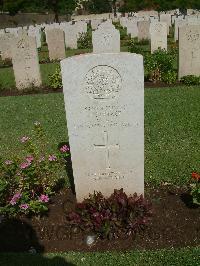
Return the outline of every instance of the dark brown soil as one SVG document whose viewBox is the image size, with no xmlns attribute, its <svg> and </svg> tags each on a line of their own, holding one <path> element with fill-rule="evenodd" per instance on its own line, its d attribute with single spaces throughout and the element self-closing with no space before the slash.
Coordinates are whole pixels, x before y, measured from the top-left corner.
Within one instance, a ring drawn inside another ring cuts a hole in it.
<svg viewBox="0 0 200 266">
<path fill-rule="evenodd" d="M 22 91 L 17 90 L 16 88 L 6 89 L 0 90 L 0 97 L 11 96 L 18 96 L 34 94 L 45 94 L 52 93 L 63 92 L 63 89 L 57 89 L 55 90 L 51 88 L 47 87 L 43 87 L 41 88 L 37 88 L 29 89 Z M 183 84 L 179 82 L 178 82 L 175 84 L 170 85 L 162 82 L 152 83 L 154 82 L 144 82 L 145 88 L 162 88 L 171 87 L 182 86 Z"/>
<path fill-rule="evenodd" d="M 200 245 L 200 209 L 196 206 L 192 205 L 190 197 L 186 189 L 163 186 L 158 189 L 152 189 L 146 188 L 146 198 L 152 201 L 154 214 L 148 227 L 143 232 L 132 237 L 125 236 L 119 239 L 113 240 L 105 240 L 97 239 L 95 243 L 89 247 L 85 244 L 85 235 L 82 233 L 71 234 L 65 221 L 66 217 L 65 213 L 70 210 L 75 206 L 75 197 L 72 192 L 68 189 L 63 190 L 53 198 L 50 205 L 50 209 L 47 216 L 40 218 L 35 217 L 31 218 L 23 218 L 16 220 L 3 220 L 0 224 L 0 252 L 11 251 L 28 251 L 32 246 L 39 252 L 44 252 L 67 251 L 71 250 L 76 251 L 104 251 L 113 250 L 154 249 L 177 247 L 196 246 Z"/>
</svg>

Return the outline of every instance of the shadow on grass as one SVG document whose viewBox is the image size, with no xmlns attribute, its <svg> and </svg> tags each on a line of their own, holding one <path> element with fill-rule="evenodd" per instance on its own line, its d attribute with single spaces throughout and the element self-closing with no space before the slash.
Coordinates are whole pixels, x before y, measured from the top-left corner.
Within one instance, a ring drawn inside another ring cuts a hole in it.
<svg viewBox="0 0 200 266">
<path fill-rule="evenodd" d="M 197 209 L 199 206 L 198 205 L 193 203 L 193 199 L 191 195 L 188 193 L 182 193 L 180 197 L 181 199 L 188 208 L 193 209 Z"/>
<path fill-rule="evenodd" d="M 15 219 L 8 219 L 4 218 L 0 223 L 0 265 L 7 266 L 13 265 L 17 266 L 30 265 L 28 266 L 37 265 L 48 265 L 71 266 L 75 266 L 75 265 L 58 256 L 50 258 L 43 256 L 44 248 L 40 243 L 33 227 L 23 220 Z"/>
<path fill-rule="evenodd" d="M 66 159 L 65 165 L 65 169 L 68 177 L 69 178 L 70 186 L 74 195 L 75 195 L 75 187 L 73 173 L 72 163 L 71 159 L 71 155 L 69 155 Z M 59 143 L 58 148 L 59 150 L 62 146 L 66 145 L 70 147 L 69 144 L 69 142 L 61 142 L 63 143 Z"/>
</svg>

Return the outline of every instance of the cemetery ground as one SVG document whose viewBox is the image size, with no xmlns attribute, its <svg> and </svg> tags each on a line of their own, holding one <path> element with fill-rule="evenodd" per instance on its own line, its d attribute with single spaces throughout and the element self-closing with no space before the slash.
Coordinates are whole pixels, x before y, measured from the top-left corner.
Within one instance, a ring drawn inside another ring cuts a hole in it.
<svg viewBox="0 0 200 266">
<path fill-rule="evenodd" d="M 72 234 L 65 225 L 66 212 L 74 208 L 75 204 L 75 197 L 73 193 L 73 179 L 70 158 L 66 161 L 66 170 L 63 174 L 66 181 L 63 188 L 57 191 L 56 195 L 52 196 L 50 201 L 48 215 L 28 217 L 22 216 L 12 220 L 0 221 L 0 251 L 5 252 L 0 255 L 0 264 L 5 265 L 52 265 L 134 265 L 184 265 L 199 265 L 199 242 L 200 238 L 199 217 L 200 210 L 198 206 L 193 204 L 189 194 L 191 179 L 191 173 L 200 171 L 199 159 L 200 135 L 198 122 L 200 118 L 199 109 L 199 99 L 200 93 L 199 86 L 182 86 L 178 83 L 175 87 L 158 88 L 164 83 L 150 83 L 145 85 L 154 89 L 145 88 L 145 196 L 152 204 L 153 214 L 150 223 L 144 231 L 129 237 L 122 235 L 117 240 L 97 239 L 93 245 L 87 246 L 85 242 L 85 234 L 79 231 Z M 43 89 L 33 88 L 29 91 L 17 92 L 15 88 L 14 75 L 9 61 L 5 63 L 0 62 L 0 97 L 0 111 L 1 115 L 0 126 L 0 148 L 4 160 L 8 160 L 13 154 L 20 155 L 21 145 L 19 139 L 23 136 L 28 136 L 35 121 L 39 121 L 45 130 L 50 147 L 49 151 L 50 155 L 57 151 L 61 144 L 67 143 L 68 139 L 66 135 L 67 129 L 64 107 L 62 89 L 54 90 L 50 87 L 48 76 L 54 73 L 59 63 L 49 61 L 47 48 L 44 44 L 39 52 L 40 65 L 43 84 Z M 88 49 L 66 50 L 66 57 L 74 55 L 92 52 Z M 121 41 L 121 51 L 129 51 L 126 38 Z M 138 45 L 145 52 L 150 50 L 150 43 L 144 43 Z M 47 253 L 46 255 L 34 254 L 35 250 Z M 177 61 L 174 57 L 174 69 L 177 70 Z M 21 253 L 5 253 L 10 252 L 27 252 Z M 169 43 L 174 44 L 169 37 Z M 34 250 L 29 250 L 31 245 Z M 25 95 L 31 93 L 35 95 Z M 12 95 L 13 97 L 3 97 Z"/>
<path fill-rule="evenodd" d="M 25 264 L 29 261 L 29 265 L 35 265 L 36 261 L 40 265 L 52 265 L 65 265 L 66 261 L 74 265 L 93 265 L 92 263 L 99 265 L 133 265 L 132 263 L 143 265 L 198 265 L 199 247 L 199 209 L 191 203 L 191 199 L 188 194 L 191 172 L 199 170 L 199 158 L 200 134 L 198 124 L 199 118 L 199 103 L 200 91 L 198 86 L 186 87 L 145 89 L 145 196 L 152 202 L 154 211 L 151 223 L 144 232 L 133 237 L 125 237 L 115 240 L 99 240 L 89 248 L 83 241 L 84 237 L 81 232 L 71 237 L 65 226 L 64 222 L 58 225 L 58 221 L 64 221 L 65 211 L 74 206 L 74 196 L 70 189 L 64 189 L 52 198 L 48 215 L 41 218 L 29 218 L 22 217 L 21 220 L 0 225 L 0 243 L 3 243 L 3 251 L 24 252 L 31 243 L 38 250 L 50 253 L 44 256 L 25 254 L 18 255 L 14 254 L 9 255 L 9 260 L 6 253 L 2 253 L 0 261 L 5 265 L 12 265 L 13 261 L 18 265 L 22 265 L 22 259 Z M 32 124 L 36 121 L 40 121 L 44 128 L 51 146 L 49 151 L 54 152 L 60 143 L 67 142 L 65 113 L 63 96 L 61 93 L 47 94 L 6 97 L 0 97 L 1 120 L 0 127 L 1 150 L 6 160 L 13 154 L 19 153 L 21 145 L 18 140 L 24 135 L 28 135 L 32 128 Z M 95 251 L 95 253 L 83 253 L 79 251 Z M 70 180 L 68 179 L 66 186 L 70 188 Z M 60 253 L 67 251 L 70 253 Z"/>
</svg>

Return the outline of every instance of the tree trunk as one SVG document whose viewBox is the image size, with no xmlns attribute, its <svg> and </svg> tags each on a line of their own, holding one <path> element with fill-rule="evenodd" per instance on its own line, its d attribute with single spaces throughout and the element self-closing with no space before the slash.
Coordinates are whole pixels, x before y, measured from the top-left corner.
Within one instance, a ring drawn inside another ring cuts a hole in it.
<svg viewBox="0 0 200 266">
<path fill-rule="evenodd" d="M 59 15 L 57 11 L 54 11 L 55 16 L 54 21 L 57 23 L 59 23 Z"/>
</svg>

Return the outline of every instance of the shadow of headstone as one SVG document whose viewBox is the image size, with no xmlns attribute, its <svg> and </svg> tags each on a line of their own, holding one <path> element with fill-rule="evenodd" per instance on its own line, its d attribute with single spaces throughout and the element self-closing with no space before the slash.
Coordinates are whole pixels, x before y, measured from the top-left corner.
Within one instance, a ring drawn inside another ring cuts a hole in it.
<svg viewBox="0 0 200 266">
<path fill-rule="evenodd" d="M 76 266 L 71 263 L 66 261 L 63 257 L 56 256 L 51 258 L 43 255 L 44 248 L 39 242 L 38 237 L 35 231 L 30 224 L 22 220 L 16 219 L 3 219 L 0 223 L 0 265 L 8 266 L 13 265 L 17 266 L 30 265 L 28 266 L 35 265 L 47 265 L 72 266 Z"/>
<path fill-rule="evenodd" d="M 75 187 L 73 173 L 72 163 L 71 159 L 71 155 L 70 155 L 66 158 L 65 163 L 65 168 L 68 178 L 69 178 L 70 186 L 72 190 L 73 194 L 75 194 Z M 69 146 L 69 142 L 61 142 L 63 143 L 59 143 L 58 147 L 59 151 L 61 147 L 65 145 Z"/>
</svg>

